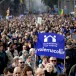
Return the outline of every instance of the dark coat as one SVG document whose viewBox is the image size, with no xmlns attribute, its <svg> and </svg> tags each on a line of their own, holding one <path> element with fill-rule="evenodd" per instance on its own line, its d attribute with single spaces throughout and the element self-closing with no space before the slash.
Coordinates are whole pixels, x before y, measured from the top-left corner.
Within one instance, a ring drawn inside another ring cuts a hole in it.
<svg viewBox="0 0 76 76">
<path fill-rule="evenodd" d="M 8 58 L 5 51 L 1 52 L 0 53 L 0 74 L 3 74 L 3 71 L 5 67 L 6 67 L 8 62 Z"/>
<path fill-rule="evenodd" d="M 66 56 L 69 56 L 71 58 L 67 59 L 66 60 L 66 67 L 67 71 L 66 69 L 67 76 L 68 75 L 71 68 L 76 62 L 76 49 L 72 48 L 73 49 L 67 49 L 66 52 Z"/>
<path fill-rule="evenodd" d="M 45 70 L 45 76 L 57 76 L 57 72 L 53 73 L 53 72 L 50 73 Z"/>
<path fill-rule="evenodd" d="M 72 66 L 69 73 L 69 76 L 76 76 L 76 64 Z"/>
</svg>

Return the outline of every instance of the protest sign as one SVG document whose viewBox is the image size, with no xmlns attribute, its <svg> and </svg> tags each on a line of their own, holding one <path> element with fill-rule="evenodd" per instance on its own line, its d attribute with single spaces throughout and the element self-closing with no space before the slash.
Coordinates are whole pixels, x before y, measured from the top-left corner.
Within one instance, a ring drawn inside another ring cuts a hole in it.
<svg viewBox="0 0 76 76">
<path fill-rule="evenodd" d="M 36 45 L 36 55 L 40 55 L 51 56 L 55 56 L 53 57 L 64 59 L 65 57 L 64 44 L 64 37 L 62 35 L 53 33 L 39 33 L 38 38 Z"/>
</svg>

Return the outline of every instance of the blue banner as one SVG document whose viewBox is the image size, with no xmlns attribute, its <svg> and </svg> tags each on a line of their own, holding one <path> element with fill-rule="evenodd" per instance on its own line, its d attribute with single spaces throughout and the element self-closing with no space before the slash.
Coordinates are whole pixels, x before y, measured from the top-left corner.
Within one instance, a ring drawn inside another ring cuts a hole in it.
<svg viewBox="0 0 76 76">
<path fill-rule="evenodd" d="M 40 55 L 38 56 L 42 55 L 49 56 L 53 56 L 57 58 L 64 59 L 65 57 L 65 53 L 64 48 L 65 44 L 64 41 L 64 37 L 62 35 L 53 33 L 39 33 L 38 35 L 38 39 L 36 45 L 36 55 Z"/>
</svg>

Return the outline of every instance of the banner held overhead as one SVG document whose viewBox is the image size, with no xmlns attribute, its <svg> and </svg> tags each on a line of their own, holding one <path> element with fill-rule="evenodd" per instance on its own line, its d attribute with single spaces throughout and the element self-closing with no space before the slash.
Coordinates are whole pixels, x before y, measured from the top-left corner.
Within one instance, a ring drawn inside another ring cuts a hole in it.
<svg viewBox="0 0 76 76">
<path fill-rule="evenodd" d="M 64 36 L 60 35 L 61 34 L 49 33 L 39 33 L 38 38 L 36 45 L 36 55 L 42 55 L 49 56 L 53 56 L 57 58 L 64 59 L 65 57 L 64 44 L 65 46 L 64 40 Z"/>
</svg>

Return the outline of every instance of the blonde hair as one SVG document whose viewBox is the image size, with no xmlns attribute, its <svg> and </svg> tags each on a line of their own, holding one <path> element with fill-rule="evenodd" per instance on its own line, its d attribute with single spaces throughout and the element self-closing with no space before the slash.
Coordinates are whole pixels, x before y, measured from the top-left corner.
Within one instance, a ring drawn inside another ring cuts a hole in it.
<svg viewBox="0 0 76 76">
<path fill-rule="evenodd" d="M 52 66 L 53 70 L 53 73 L 57 72 L 57 71 L 53 63 L 47 63 L 45 67 L 45 71 L 48 66 Z"/>
<path fill-rule="evenodd" d="M 35 52 L 35 50 L 36 49 L 32 48 L 29 50 L 29 54 L 32 54 L 30 53 Z"/>
<path fill-rule="evenodd" d="M 52 66 L 54 69 L 54 64 L 52 63 L 47 63 L 45 67 L 46 69 L 48 66 Z"/>
</svg>

